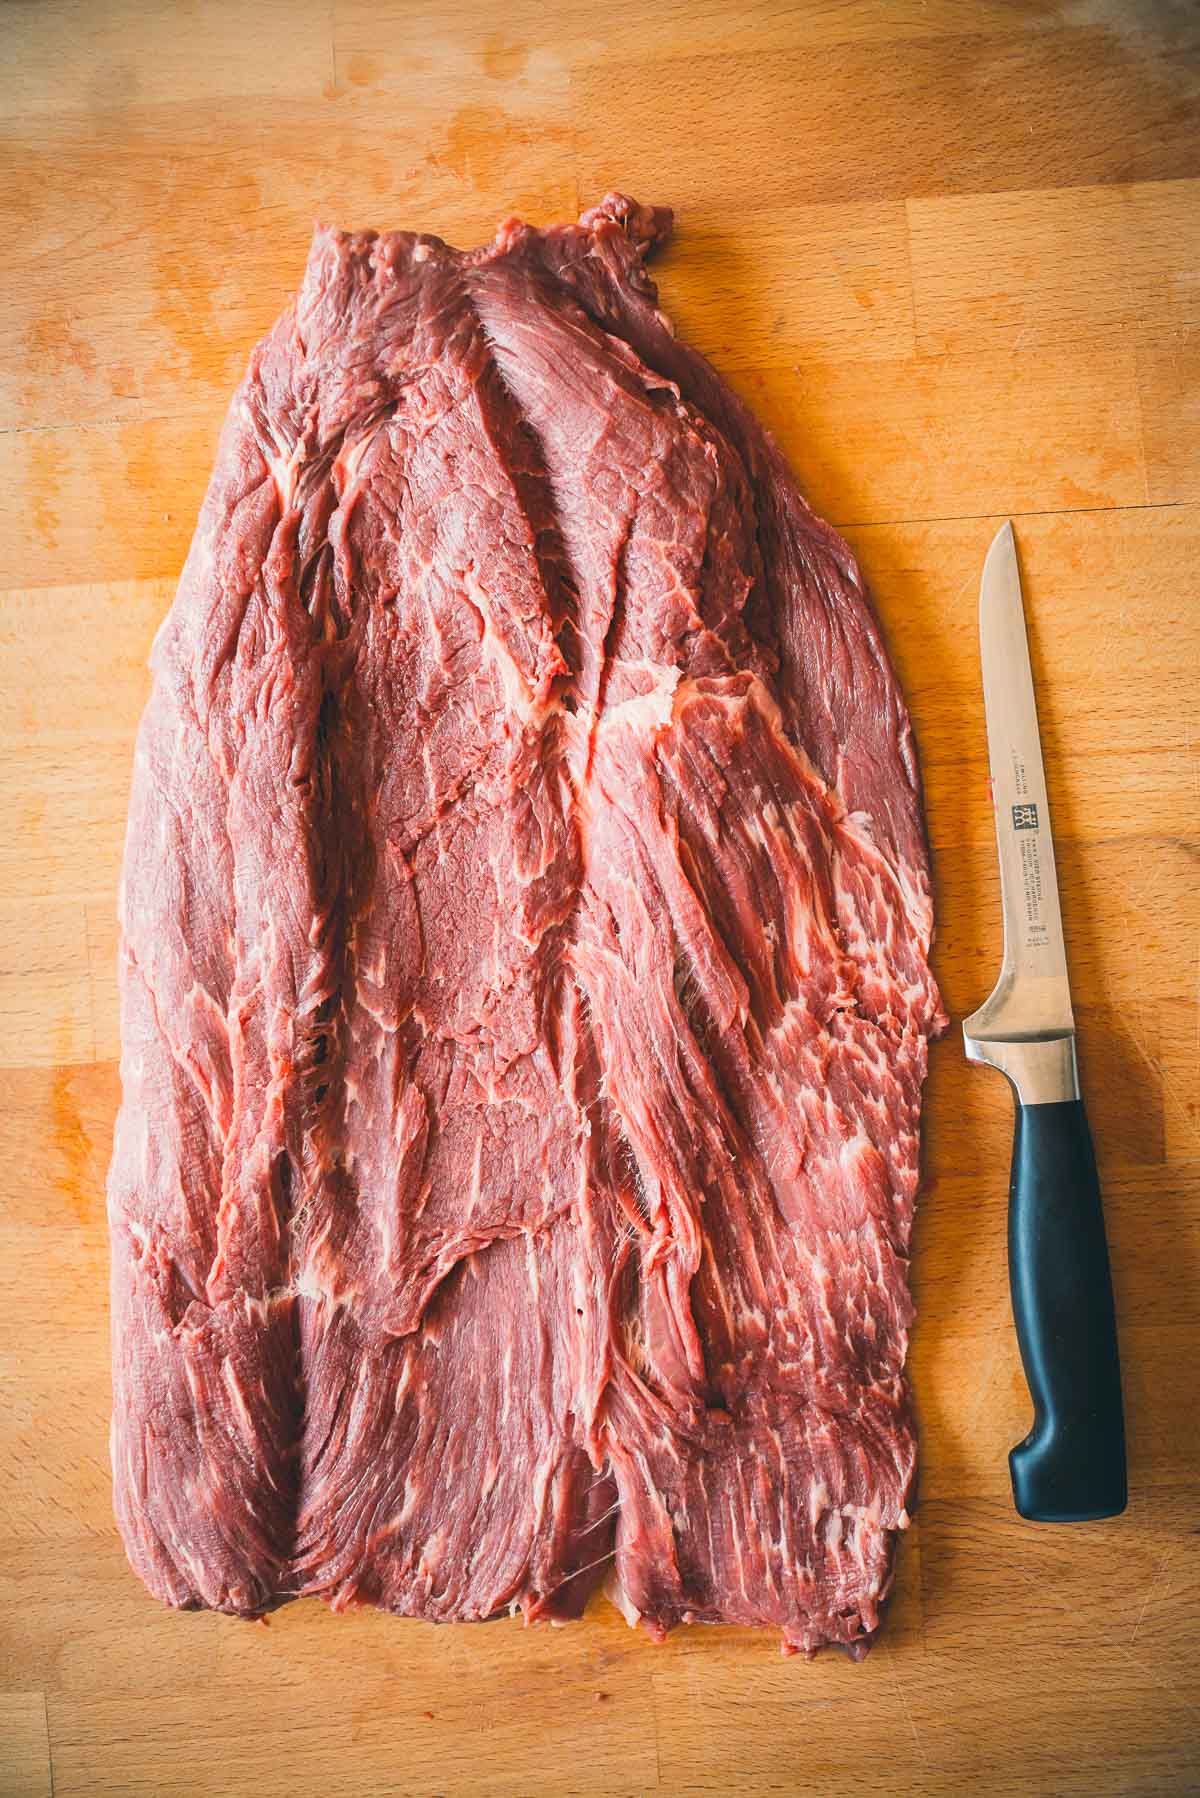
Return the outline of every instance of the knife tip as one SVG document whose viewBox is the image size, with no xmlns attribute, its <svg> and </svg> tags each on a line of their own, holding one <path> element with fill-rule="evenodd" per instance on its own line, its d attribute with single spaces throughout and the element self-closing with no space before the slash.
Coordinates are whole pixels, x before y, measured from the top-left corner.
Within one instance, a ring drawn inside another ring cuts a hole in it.
<svg viewBox="0 0 1200 1798">
<path fill-rule="evenodd" d="M 996 532 L 989 546 L 985 561 L 985 572 L 989 565 L 1010 557 L 1015 561 L 1016 555 L 1015 536 L 1011 520 L 1006 520 Z"/>
</svg>

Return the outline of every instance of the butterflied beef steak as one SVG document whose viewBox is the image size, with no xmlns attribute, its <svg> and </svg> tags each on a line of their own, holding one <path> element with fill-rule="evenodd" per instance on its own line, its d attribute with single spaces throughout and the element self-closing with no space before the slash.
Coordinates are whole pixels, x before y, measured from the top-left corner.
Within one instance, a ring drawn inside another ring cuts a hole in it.
<svg viewBox="0 0 1200 1798">
<path fill-rule="evenodd" d="M 929 968 L 930 888 L 909 719 L 847 545 L 804 504 L 769 438 L 704 360 L 674 338 L 642 265 L 671 218 L 613 194 L 575 225 L 542 231 L 509 220 L 486 249 L 462 254 L 430 235 L 317 232 L 299 298 L 257 349 L 233 402 L 179 594 L 153 649 L 154 688 L 138 736 L 122 894 L 123 1097 L 111 1173 L 116 1512 L 133 1567 L 167 1603 L 253 1615 L 301 1593 L 441 1620 L 578 1616 L 597 1581 L 655 1636 L 683 1620 L 773 1625 L 789 1648 L 864 1647 L 876 1626 L 914 1473 L 914 1439 L 903 1369 L 911 1310 L 906 1278 L 927 1038 L 943 1021 Z"/>
</svg>

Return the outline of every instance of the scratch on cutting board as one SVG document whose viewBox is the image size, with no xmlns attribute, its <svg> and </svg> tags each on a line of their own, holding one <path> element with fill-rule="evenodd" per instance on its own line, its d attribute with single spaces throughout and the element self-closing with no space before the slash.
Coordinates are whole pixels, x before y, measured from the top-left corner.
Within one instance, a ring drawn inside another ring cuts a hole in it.
<svg viewBox="0 0 1200 1798">
<path fill-rule="evenodd" d="M 896 1692 L 913 1736 L 914 1743 L 926 1767 L 930 1766 L 930 1760 L 902 1685 L 892 1653 L 885 1642 L 886 1657 Z"/>
<path fill-rule="evenodd" d="M 43 1691 L 42 1698 L 45 1736 L 50 1798 L 54 1798 L 55 1790 L 55 1778 L 52 1743 L 46 1694 Z"/>
<path fill-rule="evenodd" d="M 1162 1561 L 1153 1579 L 1148 1583 L 1146 1594 L 1129 1639 L 1128 1647 L 1131 1649 L 1142 1626 L 1151 1601 L 1154 1597 L 1169 1563 L 1171 1552 L 1169 1548 L 1164 1553 Z"/>
</svg>

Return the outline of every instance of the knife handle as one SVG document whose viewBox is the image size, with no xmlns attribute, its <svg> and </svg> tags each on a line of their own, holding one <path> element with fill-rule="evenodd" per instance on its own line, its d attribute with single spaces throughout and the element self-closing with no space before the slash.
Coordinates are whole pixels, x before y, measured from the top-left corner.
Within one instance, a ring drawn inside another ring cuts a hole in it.
<svg viewBox="0 0 1200 1798">
<path fill-rule="evenodd" d="M 1099 1184 L 1090 1132 L 1081 1100 L 1017 1106 L 1009 1207 L 1009 1266 L 1015 1325 L 1035 1414 L 1030 1434 L 1010 1452 L 1010 1466 L 1016 1510 L 1025 1518 L 1045 1522 L 1081 1521 L 1118 1515 L 1128 1502 L 1120 1371 L 1110 1273 Z"/>
</svg>

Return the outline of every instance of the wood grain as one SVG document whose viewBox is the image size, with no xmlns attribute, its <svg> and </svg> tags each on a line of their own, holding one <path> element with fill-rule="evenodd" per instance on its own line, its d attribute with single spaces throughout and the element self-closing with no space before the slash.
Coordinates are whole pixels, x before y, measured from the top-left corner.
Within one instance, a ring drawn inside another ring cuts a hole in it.
<svg viewBox="0 0 1200 1798">
<path fill-rule="evenodd" d="M 1200 254 L 1200 182 L 1160 180 L 1136 185 L 912 199 L 908 203 L 916 337 L 919 349 L 935 353 L 964 349 L 1014 350 L 1086 340 L 1088 345 L 1172 342 L 1179 332 L 1200 322 L 1200 294 L 1193 274 Z"/>
<path fill-rule="evenodd" d="M 604 12 L 582 0 L 190 0 L 10 0 L 0 14 L 0 223 L 0 944 L 0 1508 L 0 1796 L 505 1793 L 1162 1793 L 1200 1790 L 1200 1408 L 1200 1082 L 1197 683 L 1200 661 L 1200 13 L 1173 0 L 659 0 Z M 1104 1182 L 1125 1368 L 1133 1492 L 1127 1516 L 1103 1525 L 1034 1529 L 1012 1512 L 1005 1455 L 1029 1419 L 1005 1285 L 1005 1207 L 1011 1100 L 948 1039 L 933 1055 L 914 1283 L 920 1311 L 911 1357 L 922 1435 L 921 1500 L 881 1645 L 866 1663 L 783 1663 L 762 1635 L 686 1631 L 656 1651 L 598 1600 L 583 1627 L 530 1633 L 508 1622 L 461 1632 L 295 1605 L 259 1628 L 161 1611 L 128 1573 L 110 1518 L 104 1178 L 118 1093 L 114 909 L 133 734 L 147 688 L 146 656 L 185 554 L 227 398 L 250 348 L 297 284 L 312 221 L 429 227 L 462 244 L 482 240 L 508 211 L 561 219 L 613 184 L 679 209 L 678 239 L 658 268 L 664 305 L 775 429 L 814 504 L 845 528 L 873 589 L 913 709 L 923 756 L 939 904 L 938 971 L 955 1020 L 982 998 L 997 964 L 1000 929 L 975 633 L 978 569 L 997 522 L 1014 515 L 1025 577 L 1087 1092 Z"/>
<path fill-rule="evenodd" d="M 52 1783 L 45 1698 L 41 1693 L 2 1693 L 0 1697 L 0 1739 L 5 1757 L 2 1789 L 8 1798 L 52 1798 Z"/>
<path fill-rule="evenodd" d="M 847 43 L 712 55 L 699 42 L 680 57 L 584 66 L 572 82 L 576 114 L 586 116 L 576 167 L 589 190 L 611 179 L 610 169 L 624 165 L 635 188 L 653 171 L 679 204 L 723 202 L 735 210 L 801 201 L 826 203 L 1048 188 L 1075 188 L 1200 175 L 1200 106 L 1190 57 L 1096 25 L 1022 33 L 1019 8 L 1013 8 L 1013 33 Z"/>
<path fill-rule="evenodd" d="M 1169 343 L 1147 345 L 1138 351 L 1138 374 L 1148 498 L 1154 502 L 1170 504 L 1184 500 L 1200 500 L 1200 329 L 1180 331 Z"/>
</svg>

